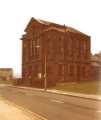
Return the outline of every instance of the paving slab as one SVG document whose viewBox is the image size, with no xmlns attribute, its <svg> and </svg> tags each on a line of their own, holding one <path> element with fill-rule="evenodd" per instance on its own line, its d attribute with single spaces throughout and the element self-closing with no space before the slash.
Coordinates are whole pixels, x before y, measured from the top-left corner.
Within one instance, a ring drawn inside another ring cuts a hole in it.
<svg viewBox="0 0 101 120">
<path fill-rule="evenodd" d="M 21 109 L 19 105 L 19 107 L 16 105 L 15 105 L 7 100 L 2 98 L 1 96 L 0 99 L 0 120 L 45 120 L 45 119 L 40 117 L 35 113 L 31 113 L 31 112 L 24 109 Z"/>
</svg>

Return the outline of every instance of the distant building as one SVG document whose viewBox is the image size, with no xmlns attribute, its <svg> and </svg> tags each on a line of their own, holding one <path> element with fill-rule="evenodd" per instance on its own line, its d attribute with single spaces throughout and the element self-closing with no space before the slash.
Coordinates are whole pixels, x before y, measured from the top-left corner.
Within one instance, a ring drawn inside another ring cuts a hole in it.
<svg viewBox="0 0 101 120">
<path fill-rule="evenodd" d="M 13 76 L 13 72 L 12 68 L 0 68 L 0 80 L 11 80 Z"/>
<path fill-rule="evenodd" d="M 92 80 L 101 80 L 101 53 L 98 53 L 94 55 L 91 55 L 91 63 L 92 73 L 91 71 Z"/>
<path fill-rule="evenodd" d="M 90 80 L 91 77 L 90 72 L 91 74 L 90 54 L 91 54 L 90 47 L 90 36 L 87 35 L 71 27 L 66 26 L 44 21 L 38 19 L 32 18 L 28 24 L 25 30 L 26 34 L 22 36 L 21 41 L 22 39 L 22 83 L 23 85 L 34 86 L 40 86 L 44 84 L 44 80 L 47 79 L 47 82 L 48 86 L 53 85 L 54 85 L 58 82 L 63 82 L 74 81 L 76 82 L 81 81 L 85 81 Z"/>
</svg>

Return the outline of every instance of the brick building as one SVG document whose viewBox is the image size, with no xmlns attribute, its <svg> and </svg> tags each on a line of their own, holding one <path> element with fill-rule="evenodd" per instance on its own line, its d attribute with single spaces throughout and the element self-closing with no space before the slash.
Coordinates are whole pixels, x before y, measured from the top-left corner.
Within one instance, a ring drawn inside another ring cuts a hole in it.
<svg viewBox="0 0 101 120">
<path fill-rule="evenodd" d="M 12 68 L 0 68 L 0 80 L 12 80 L 13 76 L 13 72 Z"/>
<path fill-rule="evenodd" d="M 97 53 L 93 55 L 91 55 L 91 70 L 92 68 L 91 72 L 92 80 L 101 80 L 101 52 Z"/>
<path fill-rule="evenodd" d="M 22 82 L 20 82 L 24 85 L 33 86 L 39 86 L 44 84 L 44 81 L 46 78 L 48 86 L 50 85 L 54 85 L 58 82 L 78 81 L 83 81 L 90 80 L 90 68 L 91 70 L 90 63 L 90 53 L 91 55 L 90 48 L 90 36 L 87 35 L 71 27 L 65 26 L 66 25 L 61 25 L 45 21 L 33 18 L 31 18 L 31 19 L 27 26 L 25 30 L 26 33 L 22 36 L 21 41 L 22 39 Z"/>
</svg>

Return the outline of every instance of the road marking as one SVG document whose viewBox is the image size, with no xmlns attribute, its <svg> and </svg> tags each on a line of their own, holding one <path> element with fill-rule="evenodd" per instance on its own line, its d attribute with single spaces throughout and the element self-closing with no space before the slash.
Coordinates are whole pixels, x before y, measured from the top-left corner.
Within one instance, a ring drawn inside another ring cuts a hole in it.
<svg viewBox="0 0 101 120">
<path fill-rule="evenodd" d="M 65 103 L 63 101 L 52 99 L 51 102 L 54 102 L 62 104 Z"/>
<path fill-rule="evenodd" d="M 99 111 L 95 111 L 99 113 L 101 112 L 101 110 L 97 110 Z"/>
</svg>

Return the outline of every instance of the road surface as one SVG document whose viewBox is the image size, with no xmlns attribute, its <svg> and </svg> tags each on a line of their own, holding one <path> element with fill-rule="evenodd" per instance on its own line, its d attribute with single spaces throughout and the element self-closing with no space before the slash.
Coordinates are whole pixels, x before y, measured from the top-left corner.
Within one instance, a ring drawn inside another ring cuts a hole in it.
<svg viewBox="0 0 101 120">
<path fill-rule="evenodd" d="M 6 86 L 1 86 L 0 89 L 0 96 L 2 96 L 10 101 L 14 102 L 16 104 L 25 108 L 29 109 L 29 110 L 38 114 L 49 120 L 101 120 L 101 111 L 100 104 L 101 106 L 101 101 L 95 101 L 87 99 L 78 98 L 70 96 L 61 95 L 47 92 L 34 90 L 20 89 L 15 88 Z"/>
</svg>

